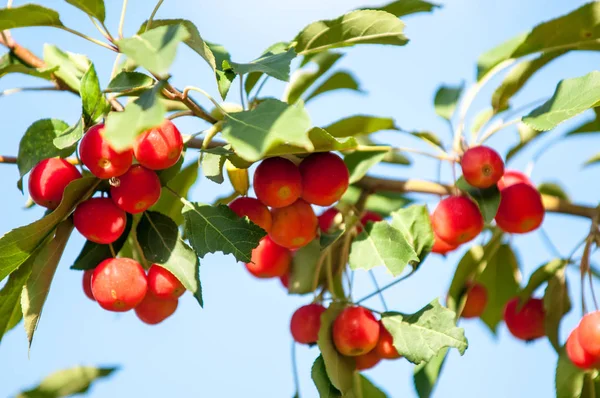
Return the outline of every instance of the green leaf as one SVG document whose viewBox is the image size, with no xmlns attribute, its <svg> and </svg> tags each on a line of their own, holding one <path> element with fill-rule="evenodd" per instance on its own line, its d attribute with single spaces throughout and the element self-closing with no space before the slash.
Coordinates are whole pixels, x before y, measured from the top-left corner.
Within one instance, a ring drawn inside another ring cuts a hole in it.
<svg viewBox="0 0 600 398">
<path fill-rule="evenodd" d="M 384 6 L 376 8 L 368 8 L 371 9 L 385 11 L 394 15 L 397 17 L 401 17 L 406 15 L 418 13 L 423 12 L 432 12 L 436 8 L 441 8 L 441 5 L 421 0 L 397 0 Z"/>
<path fill-rule="evenodd" d="M 495 112 L 506 110 L 509 106 L 509 101 L 514 95 L 520 91 L 527 82 L 534 74 L 556 58 L 564 54 L 565 50 L 541 55 L 535 59 L 521 62 L 512 68 L 505 77 L 501 84 L 495 91 L 492 96 L 492 105 Z"/>
<path fill-rule="evenodd" d="M 478 113 L 474 118 L 471 125 L 471 131 L 473 136 L 480 131 L 483 126 L 488 123 L 495 114 L 494 109 L 492 108 L 486 108 Z"/>
<path fill-rule="evenodd" d="M 170 191 L 174 191 L 182 197 L 187 197 L 190 189 L 197 179 L 198 175 L 198 161 L 194 161 L 182 168 L 180 172 L 166 184 L 169 189 L 163 188 L 159 201 L 150 209 L 163 214 L 174 220 L 177 225 L 183 225 L 184 219 L 182 213 L 183 205 L 179 199 Z"/>
<path fill-rule="evenodd" d="M 215 73 L 219 92 L 222 98 L 225 99 L 230 88 L 232 81 L 235 79 L 236 75 L 230 65 L 231 57 L 227 50 L 221 45 L 214 43 L 206 42 L 209 48 L 214 55 L 216 68 Z"/>
<path fill-rule="evenodd" d="M 364 93 L 355 77 L 351 73 L 344 71 L 340 71 L 331 75 L 310 94 L 306 98 L 306 102 L 322 94 L 333 91 L 344 89 L 355 91 L 360 93 Z"/>
<path fill-rule="evenodd" d="M 600 132 L 600 107 L 596 107 L 593 109 L 596 117 L 592 120 L 584 123 L 578 127 L 567 133 L 566 136 L 578 135 L 579 134 L 591 133 Z"/>
<path fill-rule="evenodd" d="M 411 362 L 417 364 L 429 361 L 443 349 L 447 347 L 456 348 L 463 355 L 468 345 L 463 329 L 456 326 L 454 312 L 440 305 L 438 301 L 434 300 L 416 313 L 409 315 L 389 312 L 382 315 L 382 323 L 392 336 L 394 346 L 401 355 Z"/>
<path fill-rule="evenodd" d="M 584 385 L 585 372 L 574 365 L 572 363 L 568 357 L 564 349 L 560 351 L 555 376 L 556 398 L 577 398 L 582 397 L 582 392 Z"/>
<path fill-rule="evenodd" d="M 284 96 L 284 101 L 291 104 L 296 103 L 307 90 L 321 77 L 330 70 L 337 61 L 343 57 L 343 54 L 336 52 L 327 51 L 325 52 L 319 53 L 309 59 L 310 62 L 316 64 L 317 70 L 313 71 L 301 70 L 292 75 L 290 82 L 287 86 Z"/>
<path fill-rule="evenodd" d="M 480 318 L 488 327 L 492 333 L 496 334 L 497 326 L 503 319 L 504 308 L 507 302 L 518 294 L 520 288 L 519 283 L 521 277 L 517 259 L 510 245 L 502 244 L 493 254 L 485 266 L 479 277 L 475 278 L 477 282 L 482 284 L 486 288 L 487 296 L 487 303 L 485 309 Z"/>
<path fill-rule="evenodd" d="M 82 77 L 88 70 L 91 64 L 90 60 L 85 56 L 68 52 L 64 52 L 54 45 L 46 44 L 44 46 L 43 55 L 44 61 L 48 68 L 55 69 L 54 74 L 67 84 L 70 88 L 76 92 L 79 92 Z"/>
<path fill-rule="evenodd" d="M 542 265 L 535 270 L 530 277 L 528 282 L 525 288 L 521 292 L 519 296 L 522 300 L 526 300 L 531 297 L 536 289 L 544 283 L 548 281 L 553 277 L 567 265 L 568 261 L 561 259 L 554 259 L 549 262 Z"/>
<path fill-rule="evenodd" d="M 515 156 L 515 155 L 529 144 L 546 133 L 546 131 L 537 130 L 523 123 L 519 123 L 517 128 L 519 135 L 520 141 L 516 145 L 509 149 L 506 156 L 506 163 Z"/>
<path fill-rule="evenodd" d="M 74 270 L 89 270 L 93 269 L 103 261 L 112 257 L 112 253 L 110 245 L 96 243 L 88 240 L 85 243 L 80 253 L 73 264 L 70 268 Z M 129 236 L 133 223 L 133 217 L 128 213 L 126 227 L 123 233 L 116 241 L 111 244 L 115 252 L 118 254 L 125 244 Z"/>
<path fill-rule="evenodd" d="M 544 324 L 546 335 L 554 348 L 558 353 L 560 351 L 559 330 L 562 319 L 571 309 L 571 305 L 565 273 L 564 267 L 556 273 L 548 282 L 543 299 L 545 312 Z"/>
<path fill-rule="evenodd" d="M 432 146 L 436 148 L 438 148 L 444 150 L 444 147 L 442 142 L 438 136 L 431 132 L 427 131 L 419 131 L 417 132 L 411 132 L 410 134 L 422 140 Z"/>
<path fill-rule="evenodd" d="M 467 183 L 462 175 L 456 183 L 456 186 L 462 191 L 467 193 L 477 204 L 485 221 L 489 223 L 493 220 L 496 215 L 500 202 L 500 193 L 496 185 L 483 189 L 474 187 Z"/>
<path fill-rule="evenodd" d="M 279 145 L 284 144 L 299 146 L 311 152 L 314 148 L 308 136 L 308 131 L 310 127 L 310 117 L 302 105 L 289 105 L 277 100 L 270 99 L 261 103 L 256 109 L 227 115 L 225 124 L 222 133 L 224 138 L 230 143 L 237 154 L 245 160 L 253 162 L 262 159 L 270 150 Z"/>
<path fill-rule="evenodd" d="M 361 10 L 351 12 L 333 20 L 326 20 L 313 23 L 304 28 L 295 38 L 296 45 L 295 49 L 298 54 L 306 55 L 321 52 L 329 49 L 353 46 L 359 44 L 384 44 L 401 46 L 406 44 L 409 40 L 403 35 L 404 24 L 393 15 L 384 11 Z"/>
<path fill-rule="evenodd" d="M 31 273 L 33 261 L 29 261 L 25 263 L 9 276 L 8 281 L 0 291 L 0 342 L 5 334 L 14 327 L 14 322 L 10 321 L 15 318 L 19 319 L 22 314 L 20 303 L 21 292 Z"/>
<path fill-rule="evenodd" d="M 113 78 L 105 91 L 109 93 L 136 94 L 151 88 L 155 84 L 155 80 L 151 77 L 143 73 L 135 72 L 122 71 Z"/>
<path fill-rule="evenodd" d="M 120 51 L 139 65 L 144 67 L 156 75 L 163 76 L 167 74 L 171 65 L 174 60 L 179 43 L 190 38 L 188 31 L 184 26 L 178 24 L 172 25 L 159 26 L 142 34 L 115 41 Z"/>
<path fill-rule="evenodd" d="M 364 375 L 360 374 L 358 377 L 360 384 L 361 393 L 355 394 L 357 397 L 368 398 L 388 398 L 387 394 L 380 389 L 375 385 Z M 355 389 L 357 388 L 355 385 Z"/>
<path fill-rule="evenodd" d="M 83 123 L 83 119 L 79 118 L 76 124 L 67 128 L 65 131 L 59 132 L 57 137 L 53 139 L 53 144 L 57 149 L 62 150 L 68 150 L 73 151 L 77 143 L 83 136 L 84 132 Z"/>
<path fill-rule="evenodd" d="M 59 398 L 87 392 L 91 386 L 93 382 L 111 375 L 118 368 L 102 368 L 77 366 L 73 368 L 58 371 L 53 373 L 44 379 L 38 386 L 33 389 L 25 391 L 19 394 L 16 398 Z"/>
<path fill-rule="evenodd" d="M 420 398 L 431 398 L 434 388 L 443 366 L 447 357 L 448 348 L 444 348 L 428 362 L 415 366 L 413 378 L 415 388 L 419 397 Z"/>
<path fill-rule="evenodd" d="M 351 246 L 351 250 L 349 258 L 349 264 L 352 269 L 362 269 L 369 270 L 377 266 L 384 265 L 394 277 L 401 274 L 408 263 L 419 263 L 419 257 L 415 250 L 407 239 L 402 231 L 385 221 L 368 224 L 361 233 L 356 237 Z"/>
<path fill-rule="evenodd" d="M 312 367 L 311 372 L 311 377 L 316 387 L 320 397 L 325 398 L 341 398 L 342 394 L 333 386 L 327 374 L 324 361 L 322 355 L 319 355 L 315 361 Z"/>
<path fill-rule="evenodd" d="M 84 122 L 87 127 L 92 126 L 110 110 L 110 106 L 107 101 L 102 92 L 96 71 L 94 66 L 92 63 L 89 69 L 83 76 L 81 80 L 80 95 L 82 100 L 83 116 Z"/>
<path fill-rule="evenodd" d="M 202 170 L 205 177 L 218 184 L 222 184 L 224 180 L 223 171 L 223 167 L 227 158 L 225 156 L 208 152 L 203 153 L 202 160 Z"/>
<path fill-rule="evenodd" d="M 434 102 L 435 111 L 438 115 L 447 120 L 451 120 L 452 117 L 464 88 L 464 83 L 459 86 L 441 86 L 437 91 L 435 95 Z"/>
<path fill-rule="evenodd" d="M 377 132 L 387 130 L 399 130 L 392 118 L 379 117 L 364 115 L 357 115 L 343 119 L 323 128 L 335 137 L 346 137 L 362 135 L 368 135 Z"/>
<path fill-rule="evenodd" d="M 588 109 L 596 106 L 600 100 L 600 72 L 594 71 L 582 77 L 562 80 L 558 85 L 554 94 L 551 99 L 541 106 L 535 109 L 528 115 L 523 117 L 523 121 L 531 127 L 538 130 L 548 130 L 552 129 L 561 123 L 579 114 Z"/>
<path fill-rule="evenodd" d="M 27 130 L 21 139 L 18 152 L 17 163 L 20 175 L 19 186 L 21 186 L 22 178 L 40 161 L 48 158 L 57 157 L 65 158 L 73 153 L 74 148 L 72 147 L 61 150 L 56 147 L 53 142 L 55 138 L 68 128 L 68 124 L 60 120 L 54 119 L 42 119 L 33 123 Z"/>
<path fill-rule="evenodd" d="M 416 253 L 419 259 L 419 263 L 422 263 L 426 256 L 430 253 L 434 243 L 434 236 L 431 224 L 428 207 L 424 205 L 413 205 L 396 211 L 391 214 L 392 218 L 391 225 L 403 232 L 404 236 Z"/>
<path fill-rule="evenodd" d="M 0 57 L 0 78 L 10 73 L 20 73 L 49 80 L 52 80 L 52 73 L 58 69 L 57 67 L 53 68 L 43 67 L 45 68 L 34 68 L 29 66 L 25 64 L 11 52 L 9 52 Z"/>
<path fill-rule="evenodd" d="M 401 194 L 393 192 L 377 192 L 369 196 L 365 204 L 365 210 L 373 211 L 382 215 L 386 216 L 393 212 L 410 204 L 412 201 Z M 362 191 L 361 189 L 353 185 L 351 185 L 343 196 L 340 201 L 345 203 L 356 204 Z"/>
<path fill-rule="evenodd" d="M 354 184 L 364 177 L 371 168 L 380 163 L 389 151 L 389 148 L 384 147 L 379 151 L 356 151 L 343 157 L 350 174 L 350 178 L 349 180 L 350 184 Z"/>
<path fill-rule="evenodd" d="M 58 13 L 51 9 L 34 4 L 27 4 L 18 7 L 6 8 L 0 9 L 0 31 L 23 27 L 40 26 L 52 26 L 59 27 L 64 26 L 61 21 Z"/>
<path fill-rule="evenodd" d="M 104 0 L 65 0 L 70 4 L 78 8 L 83 11 L 87 14 L 103 22 L 105 21 L 105 9 Z"/>
<path fill-rule="evenodd" d="M 221 252 L 225 254 L 231 254 L 239 261 L 247 263 L 251 261 L 251 251 L 257 247 L 259 242 L 267 233 L 247 218 L 240 218 L 228 207 L 224 205 L 212 206 L 199 203 L 184 202 L 183 214 L 185 221 L 185 233 L 190 243 L 199 257 L 203 257 L 208 253 Z"/>
<path fill-rule="evenodd" d="M 203 306 L 202 291 L 199 273 L 199 269 L 200 265 L 196 253 L 183 240 L 180 236 L 178 227 L 176 223 L 168 217 L 160 213 L 151 211 L 147 211 L 141 219 L 136 230 L 137 238 L 144 255 L 148 261 L 158 264 L 168 270 L 183 284 L 186 289 L 192 293 L 200 305 Z"/>
<path fill-rule="evenodd" d="M 308 131 L 308 136 L 313 146 L 313 150 L 307 150 L 306 148 L 285 144 L 274 147 L 265 154 L 267 157 L 294 154 L 305 154 L 315 152 L 346 151 L 358 148 L 359 145 L 356 139 L 352 137 L 340 138 L 336 138 L 332 136 L 326 131 L 318 127 L 314 127 Z"/>
<path fill-rule="evenodd" d="M 477 63 L 477 78 L 480 80 L 484 76 L 492 69 L 499 64 L 511 58 L 514 52 L 524 41 L 527 37 L 527 33 L 519 35 L 504 42 L 490 50 L 489 50 L 480 56 Z"/>
<path fill-rule="evenodd" d="M 550 182 L 546 182 L 538 185 L 537 189 L 540 194 L 545 195 L 551 196 L 567 201 L 571 201 L 568 195 L 562 186 L 557 183 Z"/>
<path fill-rule="evenodd" d="M 248 63 L 239 63 L 231 62 L 231 65 L 236 74 L 242 75 L 254 72 L 261 72 L 280 80 L 285 81 L 289 81 L 290 67 L 290 63 L 296 56 L 294 49 L 290 48 L 285 51 L 277 52 L 268 52 L 262 55 L 258 58 Z"/>
<path fill-rule="evenodd" d="M 332 384 L 343 396 L 352 391 L 354 383 L 353 378 L 354 378 L 355 364 L 353 358 L 341 355 L 336 349 L 332 340 L 332 334 L 333 322 L 346 306 L 345 304 L 337 302 L 332 302 L 329 307 L 321 316 L 321 326 L 319 330 L 317 343 L 324 362 L 327 375 Z"/>
<path fill-rule="evenodd" d="M 292 266 L 290 272 L 288 292 L 292 294 L 298 294 L 300 295 L 310 293 L 314 290 L 314 280 L 319 258 L 321 254 L 321 246 L 319 241 L 315 239 L 305 246 L 299 249 L 294 253 Z M 323 273 L 323 269 L 322 268 L 320 278 Z"/>
<path fill-rule="evenodd" d="M 126 105 L 124 111 L 120 112 L 110 112 L 106 120 L 105 127 L 103 135 L 110 143 L 115 150 L 125 150 L 131 148 L 137 136 L 143 132 L 149 129 L 159 125 L 164 121 L 164 117 L 166 110 L 164 103 L 159 101 L 161 89 L 163 85 L 159 83 L 150 90 L 146 91 L 138 98 L 134 101 Z"/>
<path fill-rule="evenodd" d="M 24 324 L 30 347 L 41 316 L 44 304 L 48 295 L 53 278 L 66 245 L 73 229 L 73 224 L 71 220 L 67 219 L 58 225 L 53 238 L 36 253 L 33 262 L 30 275 L 23 289 L 21 297 L 21 305 L 23 313 Z"/>
<path fill-rule="evenodd" d="M 584 167 L 591 166 L 589 165 L 594 165 L 600 163 L 600 152 L 589 159 L 584 163 Z"/>
</svg>

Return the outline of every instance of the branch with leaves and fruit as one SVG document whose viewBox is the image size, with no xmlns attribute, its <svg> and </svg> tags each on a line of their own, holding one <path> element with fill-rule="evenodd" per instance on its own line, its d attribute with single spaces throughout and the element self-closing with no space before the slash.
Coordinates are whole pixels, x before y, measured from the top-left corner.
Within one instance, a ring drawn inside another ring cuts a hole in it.
<svg viewBox="0 0 600 398">
<path fill-rule="evenodd" d="M 479 318 L 494 332 L 502 320 L 516 338 L 527 341 L 546 337 L 558 353 L 557 395 L 589 393 L 597 388 L 600 357 L 600 312 L 590 312 L 583 295 L 595 273 L 589 257 L 600 245 L 600 207 L 575 204 L 558 184 L 535 185 L 526 173 L 506 168 L 505 163 L 549 130 L 591 108 L 597 117 L 561 137 L 600 131 L 597 106 L 600 100 L 600 71 L 561 81 L 551 98 L 514 109 L 509 101 L 539 69 L 570 51 L 599 51 L 600 29 L 594 17 L 600 10 L 597 1 L 546 23 L 481 55 L 477 80 L 470 88 L 442 86 L 435 95 L 435 111 L 450 124 L 454 139 L 445 143 L 433 132 L 399 130 L 392 118 L 356 114 L 322 127 L 313 125 L 304 104 L 319 96 L 342 90 L 361 91 L 355 75 L 333 68 L 344 55 L 340 49 L 360 45 L 406 46 L 402 17 L 439 8 L 426 1 L 395 1 L 377 9 L 354 10 L 336 19 L 309 24 L 291 41 L 274 44 L 251 62 L 235 62 L 223 46 L 204 40 L 191 20 L 157 18 L 162 0 L 133 37 L 123 37 L 124 3 L 117 35 L 106 27 L 103 0 L 66 0 L 88 15 L 100 38 L 70 29 L 54 10 L 33 4 L 0 9 L 0 43 L 8 50 L 0 60 L 0 76 L 17 72 L 38 78 L 44 85 L 4 90 L 3 97 L 25 91 L 68 91 L 81 97 L 81 117 L 69 123 L 55 119 L 37 120 L 24 133 L 16 156 L 0 156 L 0 163 L 18 165 L 20 190 L 26 177 L 31 204 L 49 209 L 43 218 L 0 237 L 0 281 L 6 281 L 0 292 L 0 338 L 23 320 L 30 346 L 63 251 L 74 229 L 88 239 L 71 268 L 82 272 L 84 293 L 106 311 L 134 311 L 142 322 L 155 325 L 174 315 L 180 298 L 187 290 L 203 306 L 199 264 L 208 253 L 230 254 L 258 278 L 279 278 L 290 294 L 307 295 L 307 302 L 291 318 L 291 333 L 295 343 L 319 346 L 311 375 L 321 396 L 385 397 L 361 372 L 385 360 L 407 360 L 416 365 L 415 383 L 419 397 L 430 397 L 449 349 L 464 353 L 468 346 L 459 318 Z M 550 212 L 588 219 L 591 227 L 568 258 L 550 258 L 521 287 L 519 265 L 508 237 L 535 232 L 545 235 L 541 225 Z M 469 245 L 456 268 L 444 306 L 436 298 L 412 315 L 386 306 L 383 293 L 418 272 L 430 253 L 442 255 Z M 15 41 L 12 30 L 34 26 L 59 28 L 104 48 L 116 57 L 109 84 L 102 88 L 92 60 L 47 44 L 41 58 Z M 186 45 L 208 63 L 221 99 L 225 100 L 236 78 L 240 83 L 239 104 L 225 103 L 198 87 L 173 87 L 169 73 L 179 45 Z M 375 178 L 366 174 L 382 163 L 402 167 L 411 164 L 410 155 L 436 158 L 456 176 L 450 184 L 416 179 Z M 583 319 L 564 344 L 558 336 L 560 321 L 572 309 L 564 271 L 572 264 L 581 269 Z M 199 178 L 199 169 L 212 183 L 225 184 L 224 169 L 233 192 L 213 204 L 194 202 L 189 189 Z M 397 279 L 380 288 L 373 274 L 374 292 L 363 298 L 354 297 L 352 280 L 383 266 Z M 395 130 L 430 144 L 430 151 L 382 144 L 373 137 L 385 130 Z M 504 158 L 485 143 L 494 135 L 516 124 L 521 138 Z M 505 75 L 490 104 L 469 124 L 467 118 L 481 89 L 501 73 Z M 179 117 L 196 117 L 207 124 L 201 133 L 180 132 L 175 122 Z M 261 96 L 262 88 L 274 79 L 288 82 L 280 100 Z M 409 196 L 413 193 L 439 195 L 441 200 L 433 212 Z M 92 368 L 68 383 L 89 383 L 105 371 Z M 380 311 L 361 304 L 377 294 L 385 307 Z M 193 98 L 201 94 L 215 106 L 209 112 Z M 588 166 L 600 163 L 600 154 L 584 163 Z M 537 288 L 546 285 L 543 297 L 533 295 Z M 483 244 L 470 243 L 480 235 Z M 532 159 L 530 171 L 541 154 Z"/>
</svg>

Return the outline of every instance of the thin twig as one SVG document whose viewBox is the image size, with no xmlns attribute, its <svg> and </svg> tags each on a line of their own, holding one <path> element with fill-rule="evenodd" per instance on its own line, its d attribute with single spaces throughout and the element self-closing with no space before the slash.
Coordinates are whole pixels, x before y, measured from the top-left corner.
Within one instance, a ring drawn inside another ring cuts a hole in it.
<svg viewBox="0 0 600 398">
<path fill-rule="evenodd" d="M 103 42 L 99 40 L 93 38 L 82 33 L 72 29 L 65 26 L 55 26 L 57 27 L 68 32 L 80 37 L 93 43 L 108 49 L 115 52 L 118 52 L 118 49 L 114 45 Z"/>
<path fill-rule="evenodd" d="M 384 297 L 373 270 L 369 270 L 369 274 L 374 285 L 378 293 L 384 309 L 387 313 L 388 309 L 388 308 Z"/>
<path fill-rule="evenodd" d="M 458 162 L 458 157 L 449 155 L 446 153 L 438 154 L 434 154 L 416 149 L 412 148 L 402 147 L 392 147 L 391 149 L 395 151 L 413 153 L 432 158 L 442 160 L 453 162 Z"/>
<path fill-rule="evenodd" d="M 159 0 L 155 6 L 147 22 L 145 29 L 145 31 L 147 31 L 151 28 L 152 22 L 162 4 L 164 0 Z"/>
<path fill-rule="evenodd" d="M 172 120 L 181 117 L 190 116 L 194 116 L 194 114 L 193 112 L 189 110 L 184 110 L 186 111 L 181 111 L 173 113 L 166 118 L 170 120 Z"/>
<path fill-rule="evenodd" d="M 241 74 L 239 75 L 240 87 L 240 100 L 242 107 L 243 110 L 247 110 L 244 94 L 243 74 Z"/>
<path fill-rule="evenodd" d="M 41 87 L 27 87 L 17 88 L 7 89 L 5 90 L 0 92 L 0 97 L 9 95 L 22 92 L 35 91 L 62 91 L 59 87 L 53 86 L 43 86 Z"/>
<path fill-rule="evenodd" d="M 96 28 L 100 33 L 104 37 L 111 42 L 114 42 L 114 40 L 106 28 L 104 24 L 100 25 L 91 15 L 88 15 L 90 20 Z"/>
<path fill-rule="evenodd" d="M 128 0 L 123 0 L 122 8 L 119 25 L 118 30 L 118 37 L 123 40 L 123 33 L 125 18 L 128 2 Z"/>
<path fill-rule="evenodd" d="M 297 396 L 300 396 L 300 386 L 298 370 L 297 366 L 296 353 L 296 343 L 292 339 L 291 354 L 292 368 L 293 378 Z"/>
<path fill-rule="evenodd" d="M 479 144 L 482 144 L 490 138 L 497 132 L 503 130 L 503 129 L 518 123 L 523 119 L 520 117 L 507 121 L 499 121 L 499 123 L 491 125 L 482 135 L 481 139 L 479 140 Z"/>
<path fill-rule="evenodd" d="M 405 280 L 414 274 L 416 270 L 414 267 L 409 273 L 402 277 L 388 284 L 374 292 L 366 296 L 355 302 L 357 304 L 358 304 L 367 300 L 394 286 L 399 283 Z"/>
</svg>

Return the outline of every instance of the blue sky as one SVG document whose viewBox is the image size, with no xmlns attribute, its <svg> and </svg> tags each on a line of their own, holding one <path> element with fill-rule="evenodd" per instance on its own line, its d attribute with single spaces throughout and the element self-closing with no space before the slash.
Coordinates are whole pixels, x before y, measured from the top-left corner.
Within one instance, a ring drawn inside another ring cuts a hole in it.
<svg viewBox="0 0 600 398">
<path fill-rule="evenodd" d="M 133 313 L 117 314 L 104 311 L 83 295 L 80 273 L 68 270 L 84 241 L 75 233 L 59 266 L 28 360 L 26 339 L 21 326 L 10 332 L 0 344 L 0 396 L 9 396 L 33 384 L 52 371 L 80 364 L 121 366 L 121 372 L 91 389 L 90 397 L 173 396 L 232 397 L 285 397 L 294 394 L 290 360 L 289 318 L 295 309 L 311 298 L 286 297 L 278 281 L 256 281 L 231 257 L 208 255 L 202 261 L 201 273 L 206 308 L 200 309 L 190 294 L 183 297 L 175 316 L 154 328 L 141 323 Z M 405 47 L 366 46 L 349 49 L 339 65 L 354 72 L 369 95 L 348 93 L 325 95 L 307 105 L 315 125 L 323 125 L 354 113 L 394 117 L 403 129 L 430 129 L 447 138 L 447 125 L 434 114 L 432 100 L 439 83 L 473 82 L 477 56 L 495 45 L 542 22 L 565 13 L 585 3 L 578 0 L 506 0 L 501 2 L 452 0 L 434 13 L 406 17 L 406 34 L 412 41 Z M 232 0 L 225 2 L 208 1 L 166 0 L 157 17 L 162 18 L 184 17 L 195 22 L 205 39 L 223 44 L 238 62 L 253 59 L 274 42 L 290 39 L 307 24 L 315 20 L 336 17 L 353 8 L 380 5 L 379 1 L 353 0 L 305 0 L 298 2 L 275 0 Z M 556 355 L 546 340 L 525 344 L 512 338 L 503 324 L 494 338 L 478 320 L 462 322 L 471 346 L 463 357 L 453 352 L 440 380 L 436 397 L 552 397 Z M 581 163 L 598 152 L 598 141 L 592 137 L 574 138 L 553 147 L 542 157 L 531 175 L 536 183 L 559 180 L 576 201 L 592 205 L 598 201 L 598 189 L 589 189 L 600 181 L 600 167 L 581 170 Z M 52 117 L 73 123 L 80 114 L 79 98 L 67 93 L 21 94 L 0 98 L 0 116 L 3 122 L 0 154 L 16 155 L 20 136 L 34 120 Z M 415 311 L 436 297 L 444 297 L 461 252 L 444 259 L 431 256 L 415 276 L 385 293 L 389 307 L 404 312 Z M 96 64 L 103 86 L 107 85 L 114 54 L 50 27 L 13 31 L 16 40 L 41 55 L 43 42 L 53 43 L 68 51 L 86 53 Z M 595 69 L 600 56 L 593 53 L 575 53 L 562 58 L 539 73 L 515 99 L 516 106 L 551 94 L 560 78 L 580 76 Z M 0 234 L 41 217 L 42 209 L 21 210 L 26 199 L 15 187 L 19 174 L 14 166 L 0 165 L 0 180 L 4 186 Z M 413 397 L 412 365 L 402 360 L 383 363 L 366 374 L 393 397 Z M 217 95 L 213 77 L 204 61 L 187 48 L 181 48 L 172 73 L 176 86 L 195 85 Z M 558 215 L 548 215 L 543 225 L 564 256 L 582 239 L 589 227 L 586 221 Z M 537 233 L 513 238 L 525 278 L 539 265 L 553 258 Z M 381 176 L 435 179 L 437 162 L 415 157 L 414 168 L 386 167 L 375 170 Z M 40 3 L 58 10 L 65 25 L 95 34 L 87 17 L 64 2 L 47 0 Z M 316 397 L 309 370 L 317 354 L 317 349 L 297 348 L 302 397 Z M 153 1 L 131 0 L 126 22 L 126 34 L 133 34 L 151 12 Z M 591 117 L 588 113 L 566 123 L 517 157 L 509 166 L 524 169 L 530 156 L 555 135 Z M 209 202 L 229 189 L 201 179 L 192 191 L 193 200 Z M 498 133 L 491 142 L 502 154 L 518 139 L 515 128 Z M 427 149 L 419 141 L 400 133 L 385 133 L 382 137 L 395 145 Z M 0 90 L 21 86 L 36 86 L 40 83 L 24 76 L 8 76 L 0 79 Z M 121 2 L 111 1 L 108 7 L 108 26 L 116 33 Z M 367 275 L 357 274 L 355 298 L 374 290 Z M 577 305 L 562 324 L 562 341 L 582 314 Z M 186 134 L 202 130 L 205 124 L 188 118 L 177 123 Z M 487 107 L 496 79 L 477 98 L 474 109 Z M 272 81 L 264 92 L 280 97 L 284 84 Z M 576 271 L 569 274 L 572 297 L 580 297 Z M 380 284 L 391 280 L 382 269 L 377 271 Z M 237 84 L 228 100 L 237 101 Z M 367 304 L 375 308 L 380 305 L 376 298 Z M 422 196 L 432 206 L 435 198 Z"/>
</svg>

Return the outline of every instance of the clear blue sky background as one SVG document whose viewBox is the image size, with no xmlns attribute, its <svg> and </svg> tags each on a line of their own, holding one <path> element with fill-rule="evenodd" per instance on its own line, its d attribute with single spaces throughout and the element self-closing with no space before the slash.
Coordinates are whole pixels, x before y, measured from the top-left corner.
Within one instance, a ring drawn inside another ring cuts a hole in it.
<svg viewBox="0 0 600 398">
<path fill-rule="evenodd" d="M 278 281 L 257 281 L 229 256 L 209 255 L 203 258 L 201 271 L 206 307 L 201 310 L 190 295 L 183 297 L 176 315 L 157 327 L 144 326 L 133 313 L 117 314 L 104 311 L 85 297 L 81 289 L 81 273 L 68 270 L 84 240 L 75 234 L 58 269 L 28 360 L 26 339 L 21 325 L 7 335 L 0 346 L 0 396 L 10 396 L 33 384 L 52 371 L 80 364 L 121 366 L 121 371 L 108 381 L 97 384 L 90 393 L 91 397 L 178 396 L 229 397 L 290 397 L 294 391 L 290 362 L 289 318 L 295 309 L 311 298 L 287 297 Z M 393 116 L 404 129 L 429 129 L 447 138 L 447 125 L 435 115 L 431 101 L 439 83 L 473 82 L 478 54 L 542 21 L 564 14 L 584 3 L 580 0 L 527 0 L 481 1 L 453 0 L 435 13 L 406 17 L 406 32 L 412 41 L 405 47 L 362 46 L 350 49 L 339 65 L 354 72 L 369 95 L 331 94 L 313 101 L 308 107 L 315 125 L 323 125 L 347 115 L 362 114 Z M 291 39 L 304 25 L 319 19 L 336 17 L 353 8 L 380 5 L 379 1 L 355 0 L 254 0 L 204 1 L 166 0 L 158 18 L 187 18 L 195 22 L 205 39 L 223 44 L 238 62 L 253 59 L 274 42 Z M 436 397 L 549 397 L 554 395 L 553 379 L 556 356 L 547 340 L 526 344 L 512 338 L 503 324 L 494 338 L 478 320 L 462 322 L 471 345 L 463 357 L 453 352 L 438 385 Z M 599 150 L 598 138 L 580 137 L 551 148 L 536 166 L 532 176 L 536 183 L 558 179 L 578 202 L 593 204 L 599 200 L 600 167 L 581 170 L 581 163 Z M 3 155 L 16 155 L 21 134 L 36 119 L 54 117 L 73 123 L 80 113 L 79 99 L 69 93 L 23 93 L 0 99 L 0 116 L 3 123 L 0 150 Z M 405 312 L 415 311 L 436 297 L 444 297 L 460 253 L 453 254 L 446 261 L 432 255 L 414 277 L 385 293 L 389 307 Z M 65 50 L 86 53 L 96 64 L 103 86 L 107 85 L 114 54 L 61 31 L 45 27 L 13 31 L 16 40 L 41 55 L 43 43 L 55 43 Z M 580 52 L 562 58 L 534 78 L 514 103 L 522 104 L 551 94 L 560 78 L 581 76 L 597 67 L 600 55 Z M 3 188 L 0 234 L 41 217 L 42 209 L 21 210 L 26 200 L 15 187 L 19 174 L 14 166 L 0 165 L 0 178 Z M 413 397 L 412 365 L 402 360 L 383 363 L 367 374 L 393 397 Z M 201 86 L 217 96 L 213 77 L 203 59 L 182 46 L 173 71 L 175 85 Z M 559 215 L 548 215 L 543 225 L 564 256 L 586 235 L 588 222 Z M 553 257 L 536 233 L 513 238 L 526 277 L 539 265 Z M 378 168 L 379 175 L 435 179 L 435 162 L 415 157 L 415 168 Z M 95 34 L 86 16 L 62 1 L 48 0 L 41 3 L 59 10 L 65 25 Z M 302 397 L 317 397 L 309 374 L 317 349 L 298 348 L 298 362 Z M 150 13 L 153 1 L 130 0 L 125 34 L 133 34 Z M 592 116 L 589 112 L 566 124 L 516 158 L 511 166 L 523 169 L 529 157 L 548 139 Z M 201 179 L 191 193 L 194 200 L 209 202 L 228 189 Z M 516 129 L 508 129 L 495 137 L 493 144 L 502 154 L 517 141 Z M 1 78 L 0 89 L 37 85 L 41 82 L 18 75 Z M 396 145 L 424 148 L 420 142 L 400 133 L 387 133 L 383 136 Z M 121 2 L 108 1 L 108 26 L 116 33 Z M 562 325 L 563 340 L 581 315 L 578 304 Z M 367 276 L 358 273 L 356 298 L 373 290 Z M 185 133 L 197 132 L 205 126 L 198 121 L 181 119 L 178 123 Z M 487 107 L 495 80 L 476 101 L 476 109 Z M 271 81 L 266 92 L 279 96 L 284 85 Z M 576 272 L 569 273 L 573 297 L 579 296 Z M 381 269 L 377 274 L 381 284 L 391 280 Z M 237 84 L 230 99 L 237 101 Z M 435 198 L 422 197 L 434 206 Z M 376 298 L 369 305 L 380 306 Z"/>
</svg>

